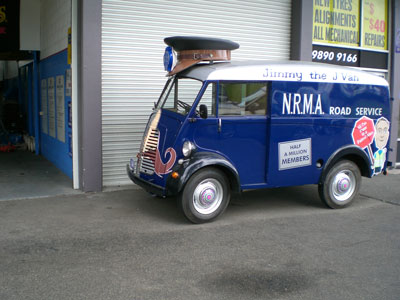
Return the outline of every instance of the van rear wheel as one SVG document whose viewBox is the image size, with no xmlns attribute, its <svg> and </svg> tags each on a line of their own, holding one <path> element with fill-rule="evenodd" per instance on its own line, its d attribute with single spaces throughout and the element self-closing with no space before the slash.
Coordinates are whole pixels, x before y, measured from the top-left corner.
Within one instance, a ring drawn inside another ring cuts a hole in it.
<svg viewBox="0 0 400 300">
<path fill-rule="evenodd" d="M 347 160 L 341 160 L 328 170 L 324 182 L 320 183 L 318 187 L 320 197 L 323 203 L 324 203 L 331 208 L 343 208 L 350 205 L 358 194 L 361 184 L 361 174 L 357 165 L 351 161 Z"/>
<path fill-rule="evenodd" d="M 189 179 L 180 195 L 178 202 L 186 218 L 194 223 L 203 223 L 212 221 L 225 211 L 230 199 L 230 187 L 228 179 L 223 172 L 215 168 L 207 168 L 198 171 Z"/>
</svg>

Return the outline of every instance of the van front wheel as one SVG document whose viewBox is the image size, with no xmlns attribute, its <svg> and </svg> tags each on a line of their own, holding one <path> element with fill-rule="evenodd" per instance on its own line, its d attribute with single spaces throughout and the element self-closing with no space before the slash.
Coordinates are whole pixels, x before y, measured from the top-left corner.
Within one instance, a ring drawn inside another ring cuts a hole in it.
<svg viewBox="0 0 400 300">
<path fill-rule="evenodd" d="M 230 186 L 228 180 L 223 172 L 214 168 L 207 168 L 197 172 L 191 176 L 184 188 L 178 200 L 180 206 L 186 218 L 194 223 L 205 223 L 213 220 L 225 211 L 230 199 Z"/>
<path fill-rule="evenodd" d="M 357 165 L 351 161 L 345 160 L 341 160 L 330 169 L 329 170 L 323 182 L 319 184 L 318 189 L 321 200 L 330 208 L 343 208 L 349 206 L 357 195 L 361 184 L 361 174 Z"/>
</svg>

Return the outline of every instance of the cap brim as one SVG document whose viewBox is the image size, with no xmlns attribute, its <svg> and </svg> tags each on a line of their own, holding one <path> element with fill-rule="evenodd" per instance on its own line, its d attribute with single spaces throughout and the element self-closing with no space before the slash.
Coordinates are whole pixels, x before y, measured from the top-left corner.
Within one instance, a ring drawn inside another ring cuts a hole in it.
<svg viewBox="0 0 400 300">
<path fill-rule="evenodd" d="M 168 76 L 170 76 L 180 72 L 200 62 L 201 62 L 201 60 L 185 59 L 186 60 L 178 61 L 177 63 L 173 70 L 171 70 L 168 74 Z"/>
</svg>

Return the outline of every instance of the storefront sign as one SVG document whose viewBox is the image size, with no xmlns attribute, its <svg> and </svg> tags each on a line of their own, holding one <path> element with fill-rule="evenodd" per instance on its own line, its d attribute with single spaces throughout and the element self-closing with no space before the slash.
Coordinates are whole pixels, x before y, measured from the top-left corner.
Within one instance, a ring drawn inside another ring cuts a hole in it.
<svg viewBox="0 0 400 300">
<path fill-rule="evenodd" d="M 364 0 L 362 9 L 363 13 L 363 24 L 362 47 L 367 48 L 381 50 L 387 50 L 388 40 L 387 42 L 388 24 L 388 9 L 386 0 Z"/>
<path fill-rule="evenodd" d="M 387 70 L 388 64 L 388 0 L 313 0 L 313 38 L 312 61 L 319 62 L 357 67 Z M 396 51 L 400 52 L 400 42 L 396 43 Z"/>
<path fill-rule="evenodd" d="M 351 46 L 359 46 L 359 26 L 360 22 L 359 17 L 359 0 L 350 0 L 343 1 L 331 0 L 314 0 L 313 11 L 313 42 L 344 45 Z"/>
<path fill-rule="evenodd" d="M 0 51 L 18 51 L 20 47 L 19 43 L 20 37 L 19 35 L 20 33 L 19 17 L 20 13 L 20 0 L 9 1 L 5 0 L 0 0 Z"/>
</svg>

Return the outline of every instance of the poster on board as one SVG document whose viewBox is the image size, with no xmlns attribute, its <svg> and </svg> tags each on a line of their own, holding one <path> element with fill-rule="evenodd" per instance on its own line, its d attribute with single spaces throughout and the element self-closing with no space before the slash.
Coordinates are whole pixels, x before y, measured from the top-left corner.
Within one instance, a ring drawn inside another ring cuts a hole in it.
<svg viewBox="0 0 400 300">
<path fill-rule="evenodd" d="M 42 128 L 42 132 L 46 134 L 48 134 L 48 115 L 47 96 L 47 81 L 46 79 L 42 79 L 41 84 L 41 112 Z"/>
<path fill-rule="evenodd" d="M 49 79 L 48 77 L 48 113 L 49 131 L 49 135 L 54 138 L 56 137 L 55 112 L 55 81 L 54 77 L 50 77 Z"/>
<path fill-rule="evenodd" d="M 56 77 L 56 96 L 57 118 L 57 137 L 59 141 L 64 142 L 65 142 L 65 111 L 64 90 L 64 75 L 60 75 Z"/>
</svg>

